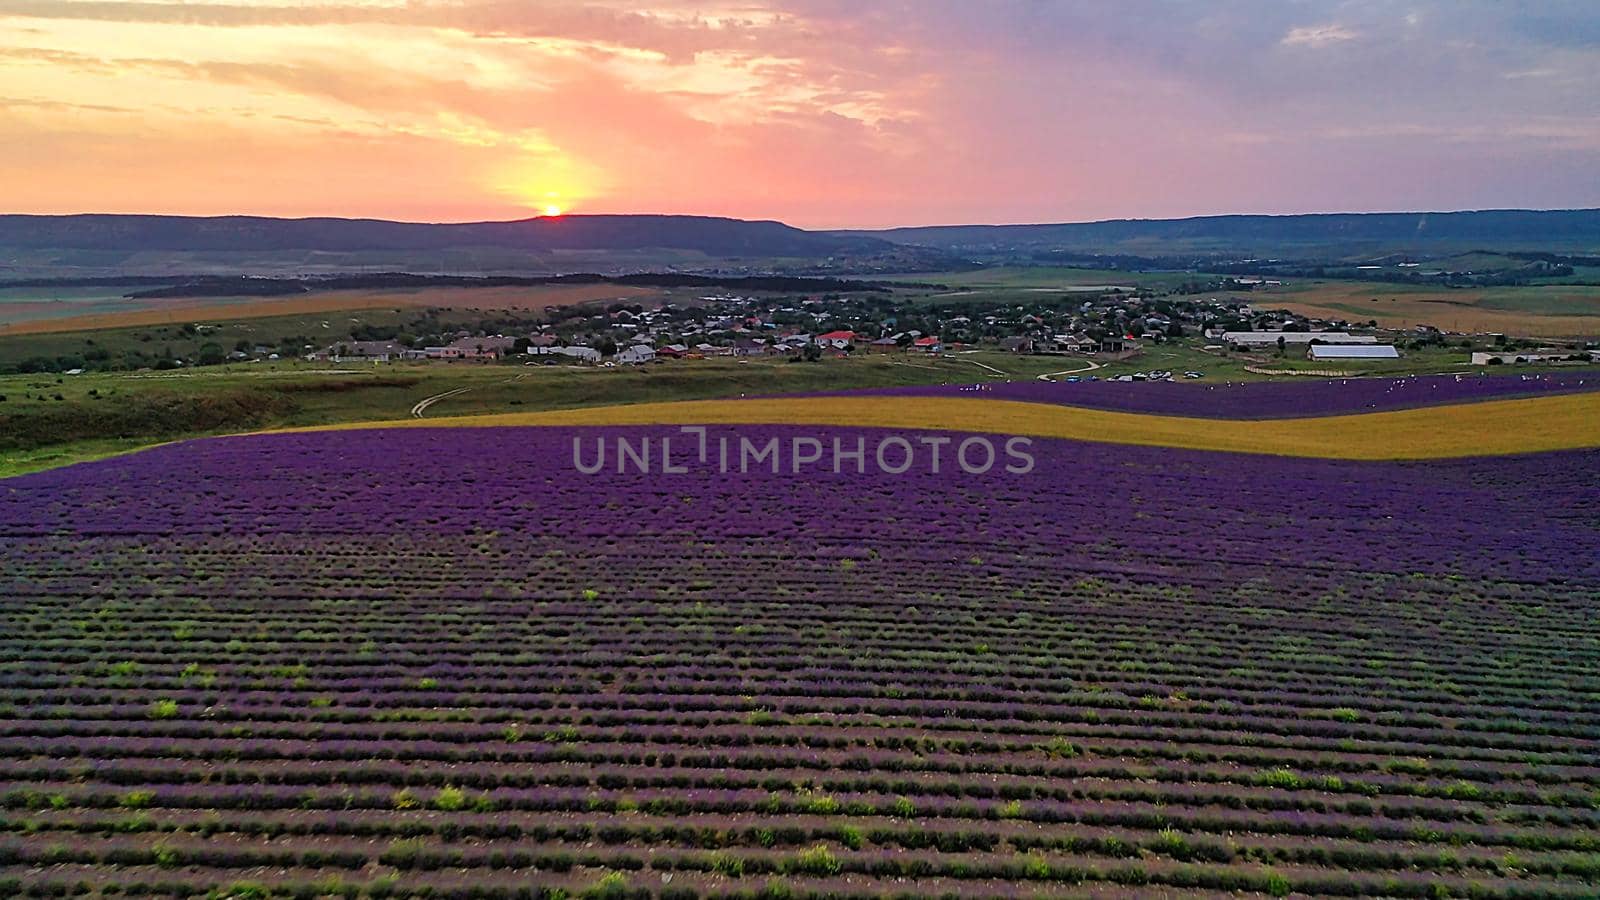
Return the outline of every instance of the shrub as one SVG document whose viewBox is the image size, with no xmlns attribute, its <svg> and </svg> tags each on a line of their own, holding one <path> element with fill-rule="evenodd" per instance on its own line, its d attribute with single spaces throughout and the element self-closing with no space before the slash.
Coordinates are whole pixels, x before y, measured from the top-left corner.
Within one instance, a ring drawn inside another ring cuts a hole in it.
<svg viewBox="0 0 1600 900">
<path fill-rule="evenodd" d="M 805 811 L 810 813 L 828 815 L 838 813 L 839 805 L 836 799 L 828 795 L 816 795 L 807 793 L 802 796 L 802 804 Z"/>
<path fill-rule="evenodd" d="M 584 891 L 582 896 L 587 900 L 624 900 L 633 894 L 625 875 L 620 872 L 608 872 L 592 887 Z"/>
<path fill-rule="evenodd" d="M 152 703 L 148 710 L 148 718 L 162 720 L 175 718 L 179 711 L 178 703 L 171 699 L 161 699 Z"/>
<path fill-rule="evenodd" d="M 732 878 L 739 878 L 743 876 L 745 863 L 744 858 L 736 855 L 724 853 L 715 853 L 711 859 L 711 871 Z"/>
<path fill-rule="evenodd" d="M 417 839 L 396 840 L 380 856 L 378 861 L 382 864 L 404 870 L 414 868 L 425 849 L 423 842 Z"/>
<path fill-rule="evenodd" d="M 1075 758 L 1082 755 L 1082 749 L 1077 745 L 1058 735 L 1039 747 L 1048 757 L 1056 759 L 1066 759 Z"/>
<path fill-rule="evenodd" d="M 1036 880 L 1048 880 L 1051 876 L 1051 868 L 1049 862 L 1040 854 L 1030 854 L 1025 859 L 1023 865 L 1023 872 L 1025 877 Z"/>
<path fill-rule="evenodd" d="M 121 807 L 131 809 L 140 809 L 148 806 L 153 802 L 155 795 L 153 791 L 145 790 L 128 791 L 120 797 L 118 802 Z"/>
<path fill-rule="evenodd" d="M 824 845 L 819 844 L 800 852 L 792 861 L 791 869 L 796 872 L 819 876 L 829 876 L 836 875 L 842 870 L 842 865 L 837 857 Z"/>
<path fill-rule="evenodd" d="M 1302 779 L 1291 770 L 1285 767 L 1281 767 L 1264 772 L 1255 779 L 1259 785 L 1291 790 L 1300 788 L 1303 784 Z"/>
<path fill-rule="evenodd" d="M 785 882 L 777 878 L 772 878 L 766 883 L 758 896 L 760 900 L 792 900 L 794 893 L 792 888 Z"/>
<path fill-rule="evenodd" d="M 464 808 L 468 802 L 465 792 L 455 786 L 447 786 L 440 789 L 433 799 L 432 806 L 436 809 L 449 812 L 458 811 Z"/>
</svg>

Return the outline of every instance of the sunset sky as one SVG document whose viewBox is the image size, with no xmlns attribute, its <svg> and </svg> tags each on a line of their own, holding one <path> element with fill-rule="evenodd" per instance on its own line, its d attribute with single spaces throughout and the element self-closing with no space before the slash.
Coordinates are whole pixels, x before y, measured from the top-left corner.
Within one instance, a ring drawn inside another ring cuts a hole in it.
<svg viewBox="0 0 1600 900">
<path fill-rule="evenodd" d="M 774 218 L 809 227 L 1181 216 L 1207 213 L 1600 206 L 1600 5 L 1595 0 L 1372 2 L 1081 0 L 732 0 L 724 5 L 663 0 L 198 0 L 0 0 L 0 212 L 136 212 L 370 216 L 430 221 L 525 217 L 553 205 L 572 212 L 671 212 Z"/>
</svg>

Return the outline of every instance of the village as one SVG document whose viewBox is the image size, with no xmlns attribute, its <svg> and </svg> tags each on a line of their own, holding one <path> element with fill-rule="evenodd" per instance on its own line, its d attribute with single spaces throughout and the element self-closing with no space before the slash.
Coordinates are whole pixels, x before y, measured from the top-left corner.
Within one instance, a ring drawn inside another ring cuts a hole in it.
<svg viewBox="0 0 1600 900">
<path fill-rule="evenodd" d="M 791 297 L 708 295 L 681 301 L 668 298 L 650 308 L 638 303 L 563 308 L 515 333 L 459 329 L 421 337 L 398 333 L 307 348 L 306 359 L 336 362 L 428 361 L 603 366 L 635 366 L 687 359 L 772 357 L 811 361 L 865 354 L 939 355 L 981 349 L 1020 354 L 1078 356 L 1126 361 L 1155 345 L 1180 341 L 1210 354 L 1267 359 L 1301 359 L 1333 365 L 1400 359 L 1409 349 L 1458 348 L 1471 366 L 1582 363 L 1600 359 L 1594 345 L 1549 346 L 1500 334 L 1459 335 L 1425 325 L 1403 330 L 1380 329 L 1374 321 L 1362 323 L 1297 316 L 1286 311 L 1259 309 L 1237 298 L 1115 292 L 1092 296 L 1074 295 L 1017 302 L 1013 298 L 957 300 L 936 305 L 909 303 L 889 292 Z"/>
</svg>

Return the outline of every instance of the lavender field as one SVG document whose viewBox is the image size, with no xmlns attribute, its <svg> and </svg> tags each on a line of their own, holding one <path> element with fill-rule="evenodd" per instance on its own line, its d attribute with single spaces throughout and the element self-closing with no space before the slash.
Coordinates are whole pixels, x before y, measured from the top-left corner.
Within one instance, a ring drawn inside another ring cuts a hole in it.
<svg viewBox="0 0 1600 900">
<path fill-rule="evenodd" d="M 1152 896 L 1164 893 L 1432 897 L 1596 897 L 1600 877 L 1600 451 L 1412 463 L 1356 463 L 1035 440 L 1032 473 L 723 473 L 576 474 L 568 429 L 466 428 L 288 434 L 197 441 L 0 482 L 0 894 L 438 897 Z M 677 429 L 607 428 L 602 433 L 661 437 Z M 737 433 L 791 437 L 800 429 L 750 426 Z"/>
<path fill-rule="evenodd" d="M 1243 382 L 1202 382 L 1030 381 L 945 385 L 924 385 L 860 390 L 849 393 L 907 396 L 975 396 L 1140 413 L 1234 419 L 1264 419 L 1340 415 L 1468 402 L 1600 391 L 1600 374 L 1590 370 L 1507 375 L 1448 375 Z"/>
</svg>

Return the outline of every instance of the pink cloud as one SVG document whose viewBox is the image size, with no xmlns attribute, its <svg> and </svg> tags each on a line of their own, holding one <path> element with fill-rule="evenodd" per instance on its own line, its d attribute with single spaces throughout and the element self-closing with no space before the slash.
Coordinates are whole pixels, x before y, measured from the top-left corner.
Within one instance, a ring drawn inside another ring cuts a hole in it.
<svg viewBox="0 0 1600 900">
<path fill-rule="evenodd" d="M 1596 119 L 1600 57 L 1591 49 L 1546 46 L 1489 6 L 1403 16 L 1372 7 L 1364 20 L 1335 20 L 1333 3 L 1294 9 L 1261 0 L 1179 8 L 1156 20 L 1089 3 L 855 2 L 792 0 L 725 4 L 588 2 L 527 4 L 500 0 L 375 5 L 1 1 L 0 53 L 1 175 L 27 175 L 6 200 L 17 210 L 116 209 L 358 214 L 436 218 L 514 215 L 557 193 L 577 210 L 717 213 L 834 226 L 953 221 L 1022 221 L 1234 211 L 1534 204 L 1558 196 L 1566 206 L 1600 203 Z M 1401 170 L 1431 152 L 1444 168 L 1419 181 Z M 1493 46 L 1493 53 L 1469 57 L 1450 49 L 1467 40 Z"/>
</svg>

